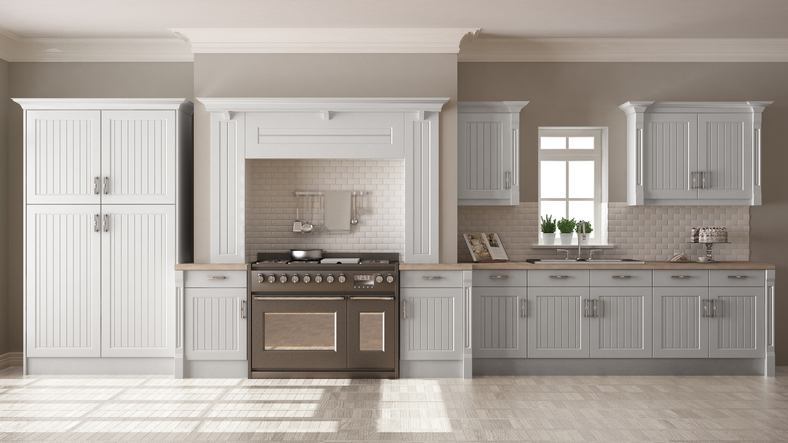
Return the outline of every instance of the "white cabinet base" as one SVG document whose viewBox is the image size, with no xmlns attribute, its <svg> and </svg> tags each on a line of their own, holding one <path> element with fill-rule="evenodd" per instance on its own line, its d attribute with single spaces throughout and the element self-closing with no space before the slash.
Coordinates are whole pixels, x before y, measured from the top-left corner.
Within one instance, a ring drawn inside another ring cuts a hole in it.
<svg viewBox="0 0 788 443">
<path fill-rule="evenodd" d="M 462 360 L 453 361 L 449 360 L 402 360 L 400 363 L 400 378 L 464 378 L 464 366 Z"/>
<path fill-rule="evenodd" d="M 560 358 L 540 358 L 538 359 L 475 359 L 473 365 L 473 373 L 475 377 L 484 376 L 516 375 L 521 376 L 577 376 L 581 375 L 602 376 L 622 375 L 651 376 L 680 375 L 684 376 L 697 375 L 715 376 L 728 375 L 764 375 L 764 359 L 744 359 L 738 358 L 710 359 L 706 358 L 696 359 L 655 358 L 621 359 L 604 358 L 567 361 Z"/>
<path fill-rule="evenodd" d="M 166 375 L 173 375 L 173 358 L 59 358 L 27 358 L 27 375 L 34 375 Z"/>
<path fill-rule="evenodd" d="M 186 362 L 184 370 L 186 378 L 211 378 L 244 379 L 248 378 L 249 365 L 248 360 L 191 360 Z"/>
</svg>

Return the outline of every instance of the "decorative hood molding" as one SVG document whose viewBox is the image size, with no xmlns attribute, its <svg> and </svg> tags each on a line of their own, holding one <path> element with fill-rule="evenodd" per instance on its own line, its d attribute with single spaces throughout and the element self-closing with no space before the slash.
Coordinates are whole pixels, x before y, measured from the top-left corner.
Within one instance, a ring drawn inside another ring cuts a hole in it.
<svg viewBox="0 0 788 443">
<path fill-rule="evenodd" d="M 380 28 L 358 29 L 325 28 L 317 29 L 282 28 L 254 29 L 194 28 L 176 28 L 170 30 L 190 44 L 194 53 L 450 53 L 457 54 L 460 49 L 460 40 L 469 35 L 476 36 L 481 28 Z"/>
<path fill-rule="evenodd" d="M 324 113 L 328 119 L 330 112 L 440 112 L 442 107 L 451 99 L 447 97 L 429 98 L 265 98 L 243 97 L 198 97 L 197 100 L 204 104 L 207 112 L 223 114 L 229 119 L 230 113 L 245 112 L 315 112 Z"/>
</svg>

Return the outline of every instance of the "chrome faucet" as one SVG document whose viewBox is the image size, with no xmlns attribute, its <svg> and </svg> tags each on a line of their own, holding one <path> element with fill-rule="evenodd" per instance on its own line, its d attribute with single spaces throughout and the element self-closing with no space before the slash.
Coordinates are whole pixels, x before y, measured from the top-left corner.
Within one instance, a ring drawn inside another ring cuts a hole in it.
<svg viewBox="0 0 788 443">
<path fill-rule="evenodd" d="M 581 220 L 578 223 L 578 228 L 577 232 L 578 236 L 578 251 L 576 261 L 585 261 L 581 258 L 582 240 L 586 240 L 586 223 Z M 582 238 L 580 237 L 582 232 Z"/>
</svg>

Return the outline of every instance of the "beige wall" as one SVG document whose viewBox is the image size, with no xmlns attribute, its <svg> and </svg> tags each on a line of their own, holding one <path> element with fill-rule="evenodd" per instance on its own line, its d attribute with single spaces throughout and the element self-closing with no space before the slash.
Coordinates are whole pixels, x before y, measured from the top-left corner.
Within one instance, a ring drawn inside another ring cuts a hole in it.
<svg viewBox="0 0 788 443">
<path fill-rule="evenodd" d="M 455 262 L 457 257 L 456 242 L 457 217 L 456 200 L 456 124 L 457 56 L 448 54 L 260 54 L 252 55 L 196 54 L 195 59 L 195 97 L 223 96 L 244 97 L 450 97 L 451 101 L 442 110 L 440 124 L 440 221 L 441 225 L 440 256 L 442 262 Z M 209 116 L 198 103 L 195 114 L 195 177 L 209 177 Z M 195 198 L 195 261 L 209 261 L 209 199 Z M 209 182 L 196 180 L 195 195 L 209 196 Z"/>
<path fill-rule="evenodd" d="M 0 59 L 0 356 L 8 351 L 8 324 L 9 320 L 8 305 L 8 262 L 9 258 L 8 249 L 8 231 L 7 227 L 8 219 L 8 175 L 9 171 L 8 156 L 8 110 L 10 102 L 10 97 L 8 89 L 9 82 L 8 77 L 9 63 Z"/>
<path fill-rule="evenodd" d="M 161 97 L 193 99 L 193 65 L 189 63 L 11 63 L 9 71 L 10 96 L 14 98 L 132 98 Z M 17 104 L 11 103 L 9 113 L 9 218 L 9 275 L 14 277 L 9 280 L 9 351 L 22 351 L 22 223 L 23 197 L 21 192 L 22 178 L 22 110 Z"/>
<path fill-rule="evenodd" d="M 788 316 L 788 304 L 781 295 L 782 279 L 788 278 L 788 231 L 784 228 L 788 213 L 788 176 L 785 172 L 788 156 L 785 145 L 788 135 L 788 63 L 460 63 L 458 69 L 458 99 L 470 101 L 493 100 L 530 100 L 521 114 L 521 201 L 537 201 L 537 127 L 542 126 L 609 126 L 609 146 L 610 162 L 609 197 L 612 202 L 625 202 L 625 117 L 617 106 L 629 100 L 680 101 L 727 101 L 768 100 L 776 102 L 763 113 L 763 205 L 751 208 L 750 260 L 774 263 L 777 267 L 777 296 L 776 319 Z M 777 321 L 777 361 L 778 365 L 788 365 L 788 323 Z"/>
</svg>

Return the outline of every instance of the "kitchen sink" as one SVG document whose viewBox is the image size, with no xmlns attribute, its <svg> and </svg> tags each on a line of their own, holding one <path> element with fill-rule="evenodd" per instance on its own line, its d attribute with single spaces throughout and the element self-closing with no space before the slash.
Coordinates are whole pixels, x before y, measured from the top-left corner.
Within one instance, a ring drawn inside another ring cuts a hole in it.
<svg viewBox="0 0 788 443">
<path fill-rule="evenodd" d="M 568 265 L 591 264 L 644 264 L 644 261 L 638 261 L 631 259 L 600 259 L 588 260 L 584 259 L 579 261 L 570 259 L 571 260 L 563 259 L 528 259 L 527 262 L 534 264 L 563 264 Z"/>
</svg>

